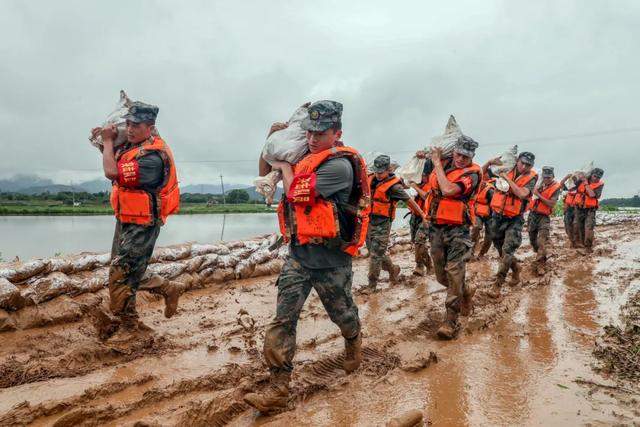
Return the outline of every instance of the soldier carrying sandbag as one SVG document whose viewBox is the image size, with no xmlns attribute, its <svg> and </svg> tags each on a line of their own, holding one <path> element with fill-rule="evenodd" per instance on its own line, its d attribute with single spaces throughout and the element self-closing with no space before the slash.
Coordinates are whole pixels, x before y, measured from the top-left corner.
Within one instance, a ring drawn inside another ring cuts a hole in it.
<svg viewBox="0 0 640 427">
<path fill-rule="evenodd" d="M 93 314 L 96 327 L 101 338 L 106 340 L 117 332 L 120 339 L 127 340 L 139 333 L 144 333 L 151 330 L 139 321 L 136 309 L 136 291 L 142 290 L 161 295 L 165 298 L 165 317 L 171 317 L 177 310 L 178 299 L 182 289 L 181 285 L 155 275 L 143 281 L 144 276 L 162 226 L 170 215 L 178 213 L 180 196 L 175 164 L 171 150 L 162 138 L 155 131 L 155 123 L 158 112 L 158 107 L 140 102 L 132 102 L 128 109 L 128 113 L 123 117 L 126 121 L 126 142 L 114 148 L 114 142 L 119 132 L 113 124 L 91 130 L 94 136 L 100 135 L 103 143 L 102 151 L 104 175 L 113 183 L 111 202 L 116 219 L 109 274 L 110 314 L 98 307 Z"/>
</svg>

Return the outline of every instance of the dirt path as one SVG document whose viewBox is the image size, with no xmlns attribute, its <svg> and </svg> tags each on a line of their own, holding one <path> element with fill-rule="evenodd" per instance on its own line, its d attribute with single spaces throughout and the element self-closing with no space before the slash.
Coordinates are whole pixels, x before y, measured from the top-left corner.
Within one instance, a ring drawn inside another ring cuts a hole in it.
<svg viewBox="0 0 640 427">
<path fill-rule="evenodd" d="M 26 424 L 67 426 L 78 425 L 245 425 L 257 424 L 290 425 L 378 425 L 411 409 L 421 409 L 435 425 L 522 425 L 631 424 L 640 418 L 640 391 L 627 387 L 623 393 L 613 381 L 592 372 L 594 341 L 605 325 L 619 322 L 620 306 L 639 288 L 640 232 L 635 224 L 599 227 L 597 254 L 584 259 L 565 247 L 558 225 L 553 235 L 558 240 L 547 276 L 533 279 L 527 272 L 523 283 L 497 302 L 478 295 L 476 312 L 465 322 L 465 330 L 457 340 L 443 343 L 434 339 L 434 332 L 443 314 L 443 293 L 433 277 L 391 288 L 383 282 L 381 291 L 368 297 L 358 291 L 366 282 L 366 260 L 357 261 L 354 286 L 365 333 L 365 361 L 359 372 L 347 377 L 340 368 L 343 343 L 337 329 L 328 319 L 315 293 L 310 297 L 299 324 L 292 410 L 270 417 L 262 417 L 242 403 L 243 390 L 267 384 L 260 354 L 264 328 L 273 314 L 275 299 L 274 277 L 237 281 L 185 294 L 178 316 L 164 320 L 161 302 L 141 300 L 142 319 L 158 332 L 154 339 L 118 351 L 98 342 L 88 321 L 0 334 L 0 425 Z M 484 288 L 497 264 L 495 257 L 470 265 L 470 280 Z M 412 270 L 411 252 L 394 255 L 406 274 Z M 525 246 L 520 258 L 531 258 L 530 248 Z"/>
</svg>

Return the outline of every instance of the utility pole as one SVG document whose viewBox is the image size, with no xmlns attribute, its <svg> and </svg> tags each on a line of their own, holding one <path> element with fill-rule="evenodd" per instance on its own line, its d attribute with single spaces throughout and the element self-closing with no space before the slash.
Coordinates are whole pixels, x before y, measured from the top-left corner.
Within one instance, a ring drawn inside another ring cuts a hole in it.
<svg viewBox="0 0 640 427">
<path fill-rule="evenodd" d="M 70 186 L 72 194 L 72 207 L 75 208 L 75 193 L 73 187 L 72 181 L 70 181 Z"/>
<path fill-rule="evenodd" d="M 222 190 L 223 205 L 227 206 L 226 205 L 226 200 L 224 186 L 223 180 L 223 176 L 221 173 L 220 177 Z"/>
</svg>

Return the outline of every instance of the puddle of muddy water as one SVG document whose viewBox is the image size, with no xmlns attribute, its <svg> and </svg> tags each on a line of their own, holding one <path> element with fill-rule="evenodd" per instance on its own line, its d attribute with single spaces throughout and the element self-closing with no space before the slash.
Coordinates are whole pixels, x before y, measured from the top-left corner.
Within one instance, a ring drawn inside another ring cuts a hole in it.
<svg viewBox="0 0 640 427">
<path fill-rule="evenodd" d="M 234 425 L 258 424 L 337 425 L 382 425 L 392 417 L 413 409 L 422 409 L 434 426 L 475 425 L 610 425 L 622 421 L 617 415 L 624 411 L 614 399 L 604 394 L 588 395 L 589 390 L 573 382 L 580 377 L 602 383 L 608 382 L 591 371 L 593 343 L 602 326 L 610 322 L 626 299 L 630 289 L 593 275 L 600 270 L 616 271 L 618 265 L 632 265 L 638 253 L 626 245 L 621 245 L 613 260 L 589 260 L 577 263 L 548 285 L 523 292 L 517 308 L 487 331 L 464 336 L 455 341 L 442 343 L 426 338 L 424 342 L 418 340 L 401 343 L 394 350 L 406 360 L 432 350 L 438 354 L 439 362 L 416 374 L 396 372 L 373 383 L 357 379 L 346 387 L 331 391 L 273 419 L 245 416 Z M 370 300 L 366 319 L 375 316 L 382 304 Z M 637 281 L 630 281 L 630 286 L 637 286 Z"/>
</svg>

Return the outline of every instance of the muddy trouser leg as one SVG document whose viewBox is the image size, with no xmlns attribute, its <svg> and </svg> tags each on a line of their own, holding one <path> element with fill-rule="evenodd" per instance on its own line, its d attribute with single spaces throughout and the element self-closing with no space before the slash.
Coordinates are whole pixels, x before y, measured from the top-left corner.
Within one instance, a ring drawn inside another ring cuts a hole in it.
<svg viewBox="0 0 640 427">
<path fill-rule="evenodd" d="M 540 263 L 545 263 L 547 258 L 548 247 L 550 234 L 550 217 L 545 215 L 541 217 L 538 226 L 538 234 L 537 238 L 538 246 L 537 256 L 536 260 Z"/>
<path fill-rule="evenodd" d="M 475 246 L 479 243 L 480 237 L 481 232 L 483 227 L 483 223 L 480 217 L 476 217 L 475 223 L 472 227 L 471 230 L 471 239 L 474 244 L 474 248 L 475 250 Z"/>
<path fill-rule="evenodd" d="M 501 234 L 501 256 L 500 265 L 498 271 L 498 276 L 504 278 L 513 266 L 515 259 L 515 252 L 520 245 L 522 240 L 522 226 L 523 220 L 521 216 L 516 218 L 504 219 L 502 224 L 498 227 Z"/>
<path fill-rule="evenodd" d="M 584 243 L 585 235 L 584 237 L 585 225 L 585 220 L 584 209 L 580 208 L 575 208 L 574 219 L 574 236 L 576 243 L 583 246 L 585 242 Z"/>
<path fill-rule="evenodd" d="M 596 219 L 596 209 L 585 209 L 584 230 L 584 241 L 585 247 L 591 249 L 593 245 L 594 237 L 594 231 Z"/>
<path fill-rule="evenodd" d="M 564 213 L 564 225 L 566 234 L 569 239 L 570 243 L 574 244 L 575 242 L 574 226 L 575 208 L 571 207 L 567 207 Z"/>
<path fill-rule="evenodd" d="M 503 249 L 505 237 L 506 225 L 502 217 L 495 215 L 491 219 L 489 225 L 490 225 L 489 230 L 490 229 L 492 241 L 497 250 L 500 257 L 502 260 L 503 254 Z M 500 270 L 498 270 L 498 276 L 500 276 Z M 504 275 L 506 278 L 506 271 Z"/>
<path fill-rule="evenodd" d="M 444 238 L 444 231 L 442 227 L 438 226 L 431 226 L 429 232 L 431 256 L 437 281 L 445 287 L 449 286 L 447 273 L 446 272 L 447 259 L 446 246 Z"/>
<path fill-rule="evenodd" d="M 351 290 L 353 274 L 351 265 L 346 266 L 312 271 L 312 284 L 331 320 L 340 328 L 342 336 L 348 340 L 355 338 L 360 332 L 361 327 L 358 313 L 358 309 L 353 299 Z"/>
<path fill-rule="evenodd" d="M 124 318 L 133 319 L 138 318 L 135 306 L 136 293 L 145 273 L 160 231 L 160 225 L 148 226 L 149 227 L 133 224 L 121 224 L 117 240 L 114 245 L 109 275 L 110 308 L 114 315 Z"/>
<path fill-rule="evenodd" d="M 488 252 L 490 248 L 492 243 L 491 228 L 490 223 L 491 225 L 491 217 L 487 218 L 482 218 L 481 220 L 483 224 L 484 228 L 484 235 L 480 252 L 477 254 L 482 257 Z"/>
<path fill-rule="evenodd" d="M 369 261 L 369 272 L 368 277 L 370 282 L 375 281 L 379 278 L 380 272 L 382 268 L 390 271 L 389 265 L 390 260 L 386 253 L 389 241 L 390 231 L 390 221 L 385 221 L 385 222 L 378 224 L 369 227 L 368 234 L 368 246 L 370 254 Z"/>
<path fill-rule="evenodd" d="M 534 251 L 534 252 L 538 253 L 539 246 L 538 243 L 538 238 L 540 221 L 540 217 L 531 211 L 528 218 L 528 222 L 527 226 L 530 243 Z"/>
<path fill-rule="evenodd" d="M 427 226 L 421 223 L 418 228 L 416 232 L 415 243 L 415 255 L 416 267 L 425 266 L 429 271 L 431 268 L 431 259 L 429 254 L 428 239 L 428 233 Z"/>
<path fill-rule="evenodd" d="M 468 227 L 462 226 L 457 227 L 448 227 L 443 230 L 443 241 L 445 246 L 446 260 L 445 271 L 448 285 L 447 290 L 447 297 L 445 303 L 448 320 L 456 320 L 460 312 L 460 307 L 465 290 L 465 276 L 466 264 L 471 257 L 473 252 L 473 243 L 470 236 Z"/>
<path fill-rule="evenodd" d="M 293 368 L 292 362 L 296 349 L 296 331 L 300 313 L 312 287 L 312 270 L 304 268 L 300 263 L 289 257 L 284 264 L 282 271 L 276 283 L 278 290 L 276 316 L 268 326 L 265 335 L 263 354 L 267 364 L 272 373 L 276 374 L 284 372 L 291 372 Z"/>
</svg>

